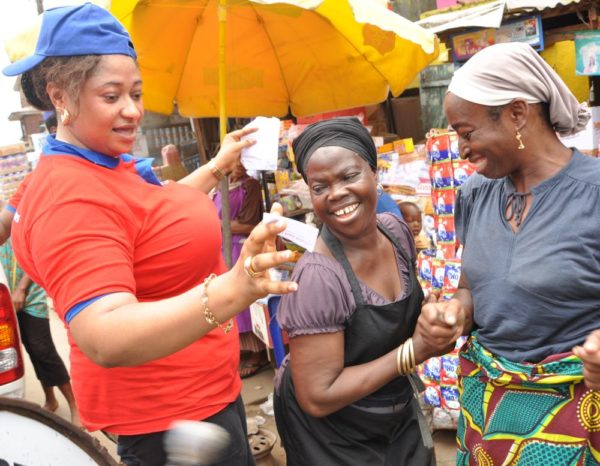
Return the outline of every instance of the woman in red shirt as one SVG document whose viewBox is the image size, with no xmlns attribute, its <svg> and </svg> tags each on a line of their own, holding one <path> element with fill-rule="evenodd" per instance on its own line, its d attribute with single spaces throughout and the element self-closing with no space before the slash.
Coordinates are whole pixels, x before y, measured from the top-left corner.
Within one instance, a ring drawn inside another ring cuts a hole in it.
<svg viewBox="0 0 600 466">
<path fill-rule="evenodd" d="M 72 382 L 83 425 L 90 430 L 101 429 L 118 436 L 118 450 L 124 464 L 164 465 L 163 434 L 174 419 L 205 420 L 222 425 L 231 434 L 232 444 L 221 464 L 255 464 L 247 444 L 244 411 L 240 395 L 238 334 L 232 318 L 256 299 L 270 293 L 285 293 L 296 290 L 295 283 L 270 281 L 265 270 L 290 259 L 286 252 L 274 252 L 274 236 L 284 228 L 283 223 L 257 225 L 246 242 L 237 263 L 227 272 L 221 254 L 221 233 L 217 212 L 206 193 L 238 163 L 240 150 L 253 142 L 240 139 L 252 131 L 234 131 L 226 137 L 215 159 L 178 182 L 162 186 L 153 174 L 148 159 L 136 159 L 130 155 L 143 114 L 141 77 L 130 37 L 118 21 L 102 8 L 89 4 L 48 10 L 44 15 L 35 54 L 4 68 L 7 76 L 22 74 L 22 88 L 30 103 L 43 110 L 55 109 L 59 118 L 56 136 L 48 136 L 42 157 L 17 208 L 12 229 L 14 248 L 21 267 L 54 299 L 55 308 L 68 327 L 71 350 Z"/>
</svg>

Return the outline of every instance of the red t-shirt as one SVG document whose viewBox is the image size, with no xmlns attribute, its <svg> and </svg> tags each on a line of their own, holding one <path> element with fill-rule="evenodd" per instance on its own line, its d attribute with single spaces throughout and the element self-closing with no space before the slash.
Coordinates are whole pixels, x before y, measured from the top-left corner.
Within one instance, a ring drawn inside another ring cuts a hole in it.
<svg viewBox="0 0 600 466">
<path fill-rule="evenodd" d="M 18 186 L 16 191 L 11 197 L 7 204 L 7 208 L 14 213 L 16 210 L 29 182 L 31 177 L 31 173 L 26 175 L 23 179 Z"/>
<path fill-rule="evenodd" d="M 137 174 L 134 162 L 121 160 L 115 168 L 106 168 L 75 155 L 49 155 L 42 157 L 30 178 L 30 186 L 19 202 L 12 229 L 13 247 L 23 269 L 49 293 L 61 318 L 74 306 L 98 296 L 116 292 L 133 292 L 139 301 L 155 301 L 175 296 L 199 284 L 211 273 L 221 274 L 226 270 L 221 254 L 220 224 L 213 202 L 200 191 L 175 183 L 160 187 L 146 182 Z M 103 429 L 116 434 L 132 435 L 166 430 L 174 419 L 203 419 L 217 413 L 240 394 L 241 382 L 237 372 L 239 357 L 238 332 L 226 333 L 217 328 L 186 348 L 167 357 L 134 367 L 102 368 L 87 358 L 70 338 L 72 382 L 82 421 L 89 430 Z"/>
</svg>

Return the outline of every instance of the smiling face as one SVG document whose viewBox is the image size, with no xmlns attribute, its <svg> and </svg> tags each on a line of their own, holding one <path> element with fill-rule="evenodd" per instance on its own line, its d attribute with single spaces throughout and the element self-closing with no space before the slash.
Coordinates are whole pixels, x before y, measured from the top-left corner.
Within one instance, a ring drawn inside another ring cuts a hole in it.
<svg viewBox="0 0 600 466">
<path fill-rule="evenodd" d="M 376 175 L 367 162 L 352 151 L 341 147 L 320 147 L 313 153 L 308 162 L 305 171 L 315 214 L 341 241 L 345 238 L 356 239 L 362 235 L 375 224 L 377 196 L 376 181 Z"/>
<path fill-rule="evenodd" d="M 66 108 L 72 117 L 68 125 L 60 125 L 57 134 L 58 139 L 82 148 L 113 156 L 131 152 L 135 141 L 137 129 L 144 114 L 142 99 L 142 83 L 139 69 L 132 58 L 124 55 L 104 55 L 93 73 L 84 83 L 76 101 L 65 92 L 56 91 L 62 100 L 55 104 L 57 108 Z"/>
<path fill-rule="evenodd" d="M 508 175 L 516 170 L 515 161 L 519 161 L 516 137 L 516 124 L 510 119 L 508 107 L 502 110 L 497 117 L 493 117 L 487 107 L 469 102 L 450 93 L 445 97 L 444 110 L 449 123 L 459 136 L 459 152 L 462 158 L 467 158 L 474 165 L 477 172 L 489 178 L 500 178 Z"/>
</svg>

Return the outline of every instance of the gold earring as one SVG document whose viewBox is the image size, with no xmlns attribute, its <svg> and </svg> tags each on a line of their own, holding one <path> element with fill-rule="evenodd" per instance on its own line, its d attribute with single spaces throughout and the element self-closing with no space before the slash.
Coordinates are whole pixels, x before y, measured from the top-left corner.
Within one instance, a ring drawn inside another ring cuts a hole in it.
<svg viewBox="0 0 600 466">
<path fill-rule="evenodd" d="M 519 130 L 517 130 L 516 133 L 516 138 L 519 144 L 518 147 L 519 150 L 521 150 L 525 149 L 525 145 L 524 145 L 522 140 L 522 136 Z"/>
<path fill-rule="evenodd" d="M 63 125 L 68 126 L 71 120 L 71 118 L 70 114 L 66 108 L 61 112 L 61 121 Z"/>
</svg>

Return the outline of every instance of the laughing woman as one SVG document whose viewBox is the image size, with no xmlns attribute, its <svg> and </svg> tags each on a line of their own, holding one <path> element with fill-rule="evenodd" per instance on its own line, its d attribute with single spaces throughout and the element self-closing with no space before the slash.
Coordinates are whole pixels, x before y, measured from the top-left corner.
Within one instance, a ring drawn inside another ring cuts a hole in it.
<svg viewBox="0 0 600 466">
<path fill-rule="evenodd" d="M 44 12 L 36 53 L 3 69 L 7 76 L 22 74 L 21 83 L 28 101 L 42 110 L 55 109 L 59 117 L 57 133 L 47 138 L 40 160 L 17 207 L 11 230 L 15 254 L 24 271 L 52 297 L 57 312 L 68 328 L 73 389 L 83 425 L 89 430 L 102 430 L 118 436 L 118 452 L 124 465 L 160 466 L 167 460 L 162 437 L 174 420 L 201 420 L 221 425 L 233 439 L 219 466 L 255 464 L 247 439 L 246 421 L 237 369 L 239 357 L 238 336 L 232 318 L 262 295 L 293 291 L 295 284 L 270 281 L 264 270 L 288 260 L 270 246 L 283 226 L 257 225 L 244 243 L 239 260 L 228 272 L 221 257 L 221 234 L 219 220 L 207 192 L 237 165 L 244 142 L 239 139 L 252 131 L 238 131 L 228 134 L 215 158 L 178 182 L 163 186 L 153 174 L 147 161 L 130 156 L 143 115 L 142 80 L 131 38 L 121 24 L 107 11 L 91 3 L 52 9 Z"/>
<path fill-rule="evenodd" d="M 275 404 L 276 423 L 287 455 L 288 465 L 428 465 L 434 462 L 429 438 L 424 440 L 419 423 L 419 408 L 408 377 L 415 365 L 437 352 L 433 347 L 425 347 L 422 336 L 414 330 L 420 312 L 423 294 L 415 276 L 415 247 L 410 229 L 402 220 L 391 214 L 376 215 L 376 149 L 368 132 L 357 119 L 341 118 L 317 123 L 308 127 L 293 143 L 298 169 L 309 186 L 315 213 L 324 224 L 314 252 L 305 254 L 295 267 L 293 278 L 300 285 L 297 294 L 283 297 L 278 314 L 279 321 L 290 337 L 290 355 L 277 373 Z"/>
<path fill-rule="evenodd" d="M 583 128 L 590 117 L 552 68 L 529 45 L 514 43 L 493 45 L 476 54 L 453 77 L 444 104 L 449 123 L 458 132 L 460 154 L 475 165 L 477 172 L 460 188 L 456 203 L 456 230 L 464 247 L 459 290 L 449 302 L 426 305 L 423 314 L 454 314 L 470 337 L 460 353 L 461 414 L 458 431 L 458 464 L 531 465 L 600 465 L 600 299 L 600 161 L 562 144 L 556 134 L 569 135 Z"/>
</svg>

